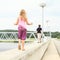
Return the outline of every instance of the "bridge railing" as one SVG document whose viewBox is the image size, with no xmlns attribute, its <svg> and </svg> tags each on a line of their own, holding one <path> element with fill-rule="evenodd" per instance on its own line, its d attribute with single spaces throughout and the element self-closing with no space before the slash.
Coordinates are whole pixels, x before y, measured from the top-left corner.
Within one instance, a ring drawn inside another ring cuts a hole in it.
<svg viewBox="0 0 60 60">
<path fill-rule="evenodd" d="M 10 40 L 8 39 L 13 40 L 17 40 L 18 38 L 18 32 L 0 32 L 0 40 Z M 27 38 L 29 38 L 29 40 L 32 36 L 36 39 L 37 39 L 36 34 L 36 32 L 27 32 Z"/>
</svg>

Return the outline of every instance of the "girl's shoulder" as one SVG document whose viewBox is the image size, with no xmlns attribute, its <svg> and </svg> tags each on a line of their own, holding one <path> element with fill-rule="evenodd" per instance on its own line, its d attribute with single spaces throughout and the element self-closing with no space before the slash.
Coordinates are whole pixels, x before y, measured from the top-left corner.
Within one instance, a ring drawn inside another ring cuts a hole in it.
<svg viewBox="0 0 60 60">
<path fill-rule="evenodd" d="M 21 20 L 22 18 L 22 16 L 19 16 L 18 19 Z"/>
</svg>

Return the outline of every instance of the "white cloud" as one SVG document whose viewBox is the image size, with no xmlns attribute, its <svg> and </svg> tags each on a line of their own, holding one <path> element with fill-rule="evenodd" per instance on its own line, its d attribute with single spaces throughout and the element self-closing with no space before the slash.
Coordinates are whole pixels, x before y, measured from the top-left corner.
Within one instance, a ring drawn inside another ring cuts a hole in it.
<svg viewBox="0 0 60 60">
<path fill-rule="evenodd" d="M 46 20 L 50 20 L 50 23 L 49 23 L 52 28 L 52 30 L 56 31 L 54 30 L 58 29 L 57 30 L 59 29 L 60 32 L 60 29 L 56 27 L 60 26 L 60 6 L 59 8 L 60 4 L 60 0 L 0 0 L 0 29 L 11 29 L 9 28 L 17 29 L 17 27 L 13 25 L 13 22 L 16 21 L 17 18 L 21 9 L 24 8 L 27 12 L 28 19 L 33 22 L 33 26 L 30 26 L 28 29 L 30 28 L 32 29 L 30 30 L 35 30 L 38 24 L 41 24 L 42 26 L 42 20 L 41 16 L 42 14 L 42 10 L 40 6 L 39 6 L 42 1 L 44 1 L 46 4 L 46 6 L 44 10 L 45 14 L 43 15 L 45 16 L 44 19 L 45 17 L 44 22 L 45 27 L 44 25 L 46 31 L 46 25 L 47 27 Z M 9 24 L 8 25 L 8 23 L 9 23 Z M 54 26 L 55 26 L 55 27 L 54 28 Z M 31 27 L 32 27 L 32 28 L 31 28 Z"/>
</svg>

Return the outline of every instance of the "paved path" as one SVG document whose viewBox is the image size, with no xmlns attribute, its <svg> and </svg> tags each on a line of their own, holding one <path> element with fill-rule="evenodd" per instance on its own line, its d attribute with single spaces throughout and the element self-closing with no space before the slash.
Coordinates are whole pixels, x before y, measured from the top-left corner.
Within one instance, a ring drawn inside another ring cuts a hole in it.
<svg viewBox="0 0 60 60">
<path fill-rule="evenodd" d="M 59 56 L 55 46 L 53 40 L 51 40 L 49 47 L 42 60 L 60 60 L 60 56 Z"/>
<path fill-rule="evenodd" d="M 43 53 L 44 55 L 42 60 L 60 60 L 60 56 L 58 54 L 57 50 L 54 44 L 54 40 L 53 39 L 51 39 L 48 49 L 47 49 L 48 43 L 47 42 L 46 43 L 44 42 L 44 43 L 37 43 L 35 42 L 25 47 L 27 49 L 25 51 L 21 51 L 17 49 L 14 49 L 9 51 L 6 51 L 2 53 L 2 52 L 0 53 L 0 58 L 1 60 L 20 60 L 20 58 L 22 58 L 22 60 L 41 60 L 41 58 L 40 57 L 42 57 Z M 47 49 L 46 53 L 44 54 L 44 52 Z M 58 43 L 55 40 L 56 44 Z M 26 57 L 26 59 L 23 56 L 25 56 Z M 60 46 L 58 45 L 58 46 Z M 23 57 L 23 58 L 22 57 Z M 16 59 L 17 58 L 17 59 Z"/>
<path fill-rule="evenodd" d="M 55 39 L 54 42 L 57 49 L 59 56 L 60 54 L 60 40 L 59 39 Z"/>
<path fill-rule="evenodd" d="M 37 60 L 37 59 L 40 60 L 41 57 L 43 56 L 44 52 L 46 49 L 48 45 L 48 41 L 47 42 L 37 43 L 37 42 L 34 42 L 34 43 L 28 44 L 27 46 L 25 46 L 25 48 L 26 50 L 25 51 L 22 51 L 17 49 L 12 49 L 12 50 L 9 50 L 4 52 L 0 52 L 0 58 L 1 60 L 30 60 L 31 59 L 31 60 Z M 33 55 L 32 57 L 31 55 Z M 42 47 L 43 46 L 43 47 Z M 36 53 L 35 52 L 36 52 Z M 35 53 L 35 54 L 34 53 Z M 43 53 L 43 54 L 42 53 Z M 39 56 L 38 56 L 39 55 Z M 33 56 L 34 56 L 34 57 Z M 29 57 L 29 58 L 28 58 Z M 34 59 L 33 59 L 34 58 Z"/>
<path fill-rule="evenodd" d="M 39 49 L 35 51 L 32 55 L 28 56 L 29 57 L 25 60 L 41 60 L 44 54 L 48 47 L 49 43 L 48 41 L 47 43 L 42 45 Z"/>
</svg>

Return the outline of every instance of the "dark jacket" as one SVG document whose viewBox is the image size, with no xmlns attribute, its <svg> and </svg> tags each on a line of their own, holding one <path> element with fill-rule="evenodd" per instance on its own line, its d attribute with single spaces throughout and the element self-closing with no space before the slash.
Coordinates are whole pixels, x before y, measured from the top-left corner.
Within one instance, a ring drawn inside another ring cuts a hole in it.
<svg viewBox="0 0 60 60">
<path fill-rule="evenodd" d="M 42 28 L 40 27 L 37 28 L 37 33 L 41 33 Z"/>
</svg>

